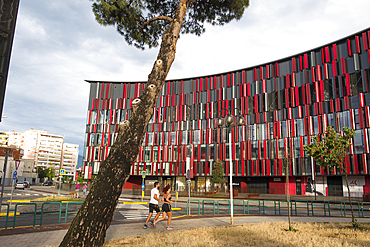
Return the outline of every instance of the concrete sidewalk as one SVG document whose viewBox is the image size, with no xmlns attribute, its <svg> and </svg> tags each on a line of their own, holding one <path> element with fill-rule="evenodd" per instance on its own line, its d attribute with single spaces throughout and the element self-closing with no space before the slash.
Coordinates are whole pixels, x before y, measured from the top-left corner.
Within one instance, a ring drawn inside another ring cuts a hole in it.
<svg viewBox="0 0 370 247">
<path fill-rule="evenodd" d="M 45 229 L 39 228 L 32 233 L 33 229 L 29 229 L 28 231 L 15 231 L 9 230 L 9 235 L 0 236 L 0 240 L 1 246 L 23 247 L 26 246 L 34 247 L 43 246 L 59 246 L 59 245 L 67 231 L 68 225 L 59 225 L 47 227 Z M 151 233 L 155 233 L 166 232 L 166 221 L 160 222 L 156 228 L 144 229 L 142 228 L 144 222 L 136 223 L 122 223 L 119 221 L 113 221 L 107 232 L 106 241 L 124 238 L 130 236 L 139 236 Z M 210 216 L 206 217 L 202 216 L 193 216 L 191 217 L 184 217 L 175 219 L 171 222 L 175 230 L 182 230 L 207 227 L 213 227 L 226 226 L 230 224 L 230 216 L 222 216 L 218 217 Z M 234 216 L 234 225 L 250 224 L 266 222 L 287 222 L 287 216 L 248 216 Z M 351 222 L 351 217 L 316 217 L 312 216 L 306 217 L 302 217 L 292 216 L 292 222 Z M 34 188 L 33 191 L 40 191 L 52 193 L 58 193 L 57 189 L 50 187 Z M 122 193 L 121 198 L 138 200 L 142 197 L 129 194 L 130 190 Z M 358 223 L 370 223 L 370 218 L 357 218 Z M 60 191 L 61 195 L 68 195 L 69 192 L 65 191 Z M 187 197 L 179 198 L 179 201 L 186 202 Z M 150 199 L 146 195 L 145 200 Z M 196 198 L 201 200 L 202 198 Z"/>
<path fill-rule="evenodd" d="M 24 246 L 33 247 L 55 246 L 59 246 L 67 230 L 63 230 L 47 231 L 4 236 L 0 236 L 0 240 L 1 246 L 24 247 Z M 167 222 L 165 221 L 159 223 L 156 228 L 143 229 L 143 223 L 117 224 L 112 224 L 107 231 L 106 241 L 124 238 L 130 236 L 140 236 L 152 233 L 157 233 L 166 232 L 166 226 Z M 172 223 L 174 231 L 198 228 L 226 226 L 230 224 L 230 217 L 186 217 L 182 218 L 174 219 Z M 236 216 L 234 219 L 234 225 L 252 224 L 266 222 L 287 222 L 287 216 Z M 291 219 L 292 222 L 351 222 L 351 218 L 339 217 L 293 217 Z M 358 223 L 370 223 L 370 218 L 357 218 Z"/>
</svg>

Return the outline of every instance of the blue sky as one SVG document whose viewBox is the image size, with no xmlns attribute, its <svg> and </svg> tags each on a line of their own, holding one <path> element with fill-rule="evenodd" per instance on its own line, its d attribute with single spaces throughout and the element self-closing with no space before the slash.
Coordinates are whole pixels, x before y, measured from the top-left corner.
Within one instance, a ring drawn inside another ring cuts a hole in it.
<svg viewBox="0 0 370 247">
<path fill-rule="evenodd" d="M 0 125 L 0 131 L 24 131 L 31 128 L 65 136 L 65 142 L 80 144 L 80 153 L 82 155 L 89 90 L 89 84 L 83 80 L 143 81 L 147 78 L 158 52 L 158 48 L 142 51 L 126 44 L 123 38 L 116 32 L 114 27 L 102 27 L 95 20 L 91 8 L 92 1 L 86 0 L 21 0 L 16 27 L 3 112 L 4 117 Z M 299 53 L 325 44 L 370 27 L 370 0 L 354 0 L 350 1 L 338 0 L 255 0 L 250 0 L 251 4 L 240 21 L 231 23 L 221 27 L 206 26 L 206 33 L 199 37 L 192 35 L 183 35 L 177 45 L 176 59 L 168 76 L 169 79 L 207 75 L 249 67 Z"/>
</svg>

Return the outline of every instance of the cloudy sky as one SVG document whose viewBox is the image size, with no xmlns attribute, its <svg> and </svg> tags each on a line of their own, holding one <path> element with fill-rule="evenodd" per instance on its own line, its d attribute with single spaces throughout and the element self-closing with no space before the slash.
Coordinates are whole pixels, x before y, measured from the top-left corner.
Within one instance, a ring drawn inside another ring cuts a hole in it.
<svg viewBox="0 0 370 247">
<path fill-rule="evenodd" d="M 83 80 L 143 81 L 147 78 L 159 49 L 142 51 L 126 44 L 123 38 L 116 32 L 114 27 L 102 27 L 95 20 L 91 8 L 92 1 L 86 0 L 21 0 L 12 52 L 3 113 L 4 118 L 0 124 L 0 131 L 24 131 L 31 128 L 65 136 L 65 142 L 80 144 L 80 154 L 82 154 L 89 93 L 89 84 Z M 201 37 L 190 35 L 182 36 L 177 45 L 176 59 L 167 79 L 173 79 L 214 74 L 249 67 L 292 55 L 323 45 L 362 30 L 370 26 L 370 0 L 250 0 L 251 4 L 240 21 L 231 23 L 222 27 L 209 26 Z"/>
</svg>

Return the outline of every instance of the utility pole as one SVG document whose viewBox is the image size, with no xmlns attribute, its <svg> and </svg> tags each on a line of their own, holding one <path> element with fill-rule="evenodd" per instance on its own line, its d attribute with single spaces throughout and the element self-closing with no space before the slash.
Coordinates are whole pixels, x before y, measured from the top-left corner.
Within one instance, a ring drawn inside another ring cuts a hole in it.
<svg viewBox="0 0 370 247">
<path fill-rule="evenodd" d="M 3 198 L 4 190 L 5 181 L 6 175 L 6 171 L 8 156 L 9 152 L 8 148 L 6 151 L 4 163 L 3 172 L 2 187 L 0 201 L 0 213 L 1 211 L 1 207 Z"/>
</svg>

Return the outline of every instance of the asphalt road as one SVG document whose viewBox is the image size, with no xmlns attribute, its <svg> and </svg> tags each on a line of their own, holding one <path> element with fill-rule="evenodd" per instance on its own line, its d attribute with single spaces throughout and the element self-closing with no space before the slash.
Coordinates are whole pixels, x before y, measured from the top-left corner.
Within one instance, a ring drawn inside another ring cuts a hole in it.
<svg viewBox="0 0 370 247">
<path fill-rule="evenodd" d="M 11 193 L 11 187 L 4 187 L 3 203 L 5 203 L 12 198 L 14 200 L 31 200 L 36 198 L 48 196 L 52 196 L 54 194 L 51 192 L 41 192 L 33 191 L 32 188 L 25 188 L 24 190 L 20 189 L 13 189 L 13 196 Z"/>
</svg>

